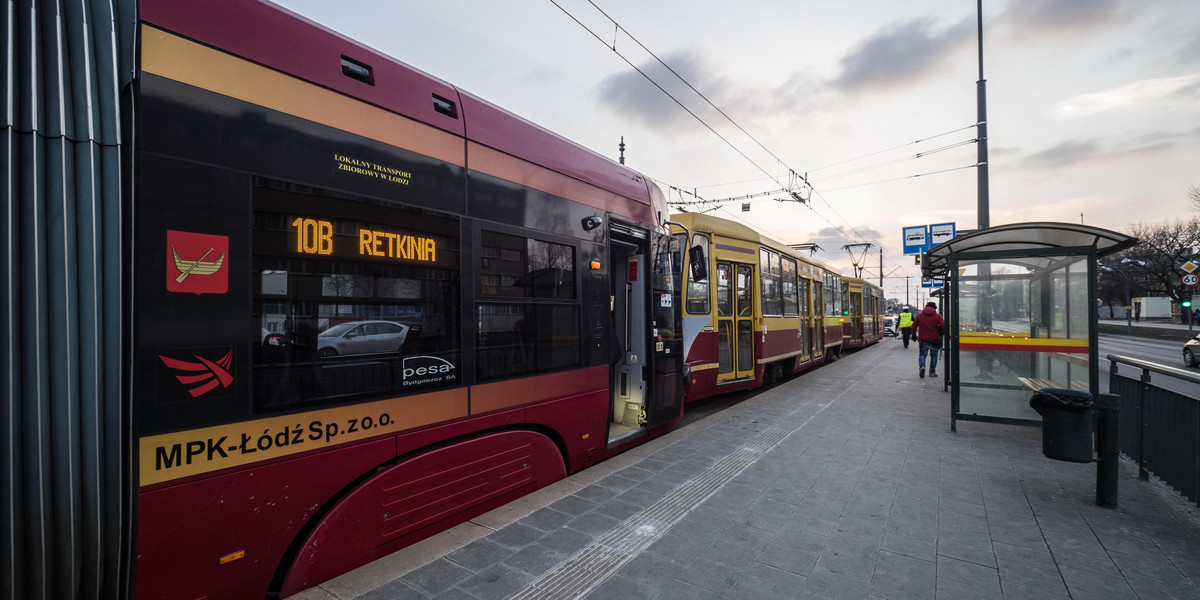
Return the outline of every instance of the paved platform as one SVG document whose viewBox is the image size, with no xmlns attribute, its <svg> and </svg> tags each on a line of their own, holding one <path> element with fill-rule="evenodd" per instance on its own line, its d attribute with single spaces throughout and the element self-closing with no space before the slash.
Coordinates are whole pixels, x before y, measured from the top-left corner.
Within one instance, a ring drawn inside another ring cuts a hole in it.
<svg viewBox="0 0 1200 600">
<path fill-rule="evenodd" d="M 1040 453 L 1040 428 L 962 422 L 950 433 L 949 398 L 939 379 L 917 378 L 917 349 L 889 340 L 761 392 L 725 410 L 370 565 L 294 596 L 308 600 L 570 598 L 637 600 L 703 599 L 986 598 L 1189 598 L 1200 599 L 1200 511 L 1158 483 L 1137 480 L 1135 465 L 1122 461 L 1118 510 L 1095 505 L 1095 466 L 1048 460 Z"/>
</svg>

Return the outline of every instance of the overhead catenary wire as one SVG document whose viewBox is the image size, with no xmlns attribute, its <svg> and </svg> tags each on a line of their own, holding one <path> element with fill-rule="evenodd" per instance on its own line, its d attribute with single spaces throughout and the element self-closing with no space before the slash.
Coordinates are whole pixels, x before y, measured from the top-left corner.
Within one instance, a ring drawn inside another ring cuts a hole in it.
<svg viewBox="0 0 1200 600">
<path fill-rule="evenodd" d="M 611 50 L 628 65 L 744 159 L 783 189 L 749 195 L 748 199 L 758 198 L 780 193 L 789 193 L 837 231 L 847 240 L 853 242 L 854 238 L 845 232 L 847 227 L 858 240 L 867 240 L 821 196 L 821 201 L 845 224 L 845 228 L 835 224 L 813 207 L 812 203 L 791 192 L 794 181 L 798 178 L 811 193 L 815 193 L 807 177 L 789 166 L 697 89 L 591 0 L 588 3 L 614 25 L 613 42 L 610 44 L 573 14 L 555 0 L 549 0 L 553 5 L 570 18 L 578 25 Z M 668 91 L 617 49 L 617 38 L 621 31 L 655 60 L 748 138 L 790 172 L 792 179 L 787 185 L 749 156 L 695 112 Z M 680 193 L 681 201 L 670 203 L 677 206 L 702 205 L 715 206 L 721 210 L 720 202 L 729 200 L 707 200 L 694 193 L 670 186 Z M 972 125 L 898 146 L 898 148 L 943 136 L 976 126 Z M 695 201 L 683 201 L 683 193 L 696 197 Z M 867 155 L 877 154 L 896 149 L 892 148 Z M 860 159 L 851 159 L 831 166 Z M 930 154 L 939 150 L 935 150 L 923 154 Z"/>
<path fill-rule="evenodd" d="M 977 143 L 978 139 L 970 139 L 961 141 L 922 152 L 894 159 L 884 162 L 866 166 L 829 176 L 819 180 L 820 184 L 833 180 L 896 164 L 907 161 L 921 158 L 967 145 Z"/>
<path fill-rule="evenodd" d="M 902 144 L 886 149 L 873 152 L 857 157 L 840 161 L 814 169 L 811 169 L 807 172 L 810 174 L 833 167 L 853 162 L 902 148 L 949 135 L 970 129 L 976 128 L 978 124 L 974 123 L 973 124 L 935 135 Z"/>
<path fill-rule="evenodd" d="M 698 115 L 686 106 L 677 98 L 669 92 L 615 48 L 615 43 L 611 46 L 595 32 L 554 0 L 549 0 L 552 4 L 578 24 L 581 27 L 611 50 L 627 64 L 689 114 L 720 139 L 740 156 L 760 171 L 781 185 L 783 185 L 777 178 L 751 158 L 724 136 L 718 132 Z M 618 24 L 614 20 L 613 22 L 616 26 L 627 35 L 636 42 L 637 40 Z M 656 56 L 651 52 L 650 54 L 660 63 L 665 64 Z M 672 70 L 672 72 L 678 78 L 680 76 Z M 695 89 L 689 84 L 687 84 L 689 88 Z M 638 45 L 644 48 L 639 41 Z M 606 14 L 605 17 L 612 21 Z M 681 79 L 686 84 L 686 80 Z M 704 101 L 708 102 L 707 97 Z M 726 119 L 730 118 L 726 115 Z M 781 160 L 779 164 L 783 164 Z"/>
<path fill-rule="evenodd" d="M 978 165 L 975 163 L 967 165 L 934 171 L 889 179 L 876 181 L 853 185 L 822 190 L 827 193 L 878 184 L 917 178 L 925 176 L 939 174 L 967 169 L 976 168 Z"/>
<path fill-rule="evenodd" d="M 711 101 L 707 97 L 648 48 L 602 9 L 592 0 L 588 0 L 591 5 L 613 24 L 615 28 L 624 32 L 627 36 L 697 95 L 748 138 L 779 163 L 792 172 L 797 172 L 787 166 L 785 162 L 777 156 L 721 109 Z M 615 41 L 613 48 L 615 52 Z"/>
</svg>

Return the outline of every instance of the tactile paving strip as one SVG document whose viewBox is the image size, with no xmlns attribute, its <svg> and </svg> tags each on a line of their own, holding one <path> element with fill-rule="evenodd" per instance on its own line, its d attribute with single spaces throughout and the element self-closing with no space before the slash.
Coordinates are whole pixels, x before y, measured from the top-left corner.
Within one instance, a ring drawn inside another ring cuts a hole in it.
<svg viewBox="0 0 1200 600">
<path fill-rule="evenodd" d="M 827 405 L 810 399 L 786 417 L 739 449 L 673 490 L 661 499 L 631 517 L 604 536 L 585 547 L 561 564 L 540 576 L 521 590 L 509 596 L 509 600 L 556 600 L 581 597 L 598 585 L 652 543 L 711 495 L 755 462 L 759 457 L 801 426 Z"/>
</svg>

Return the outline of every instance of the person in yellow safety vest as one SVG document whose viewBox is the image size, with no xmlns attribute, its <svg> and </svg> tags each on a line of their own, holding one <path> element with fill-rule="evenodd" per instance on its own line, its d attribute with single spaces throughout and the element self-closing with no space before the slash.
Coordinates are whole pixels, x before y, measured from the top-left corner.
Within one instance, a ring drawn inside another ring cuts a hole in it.
<svg viewBox="0 0 1200 600">
<path fill-rule="evenodd" d="M 903 346 L 907 349 L 909 345 L 911 330 L 913 323 L 913 316 L 910 311 L 910 307 L 905 307 L 899 316 L 898 326 L 901 333 L 902 334 Z"/>
</svg>

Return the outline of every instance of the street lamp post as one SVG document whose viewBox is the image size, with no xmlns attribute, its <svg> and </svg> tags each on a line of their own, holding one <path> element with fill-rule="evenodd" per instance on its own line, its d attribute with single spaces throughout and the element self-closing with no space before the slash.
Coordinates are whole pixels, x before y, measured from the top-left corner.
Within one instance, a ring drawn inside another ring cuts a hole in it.
<svg viewBox="0 0 1200 600">
<path fill-rule="evenodd" d="M 1125 294 L 1125 302 L 1124 307 L 1127 319 L 1127 334 L 1132 336 L 1131 313 L 1131 298 L 1129 292 L 1129 282 L 1127 277 L 1122 271 L 1098 262 L 1097 265 L 1106 272 L 1115 273 L 1121 276 L 1124 282 Z"/>
</svg>

